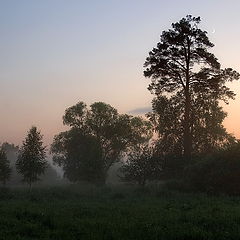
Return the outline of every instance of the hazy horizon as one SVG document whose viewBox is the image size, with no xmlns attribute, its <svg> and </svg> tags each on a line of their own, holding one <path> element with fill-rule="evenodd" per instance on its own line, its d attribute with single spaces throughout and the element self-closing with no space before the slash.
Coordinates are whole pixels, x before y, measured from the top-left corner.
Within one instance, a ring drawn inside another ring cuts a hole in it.
<svg viewBox="0 0 240 240">
<path fill-rule="evenodd" d="M 0 1 L 0 28 L 2 35 L 0 42 L 1 53 L 0 62 L 0 84 L 0 109 L 1 113 L 0 136 L 0 142 L 6 141 L 20 145 L 31 125 L 35 125 L 43 132 L 45 144 L 50 144 L 54 135 L 63 130 L 62 117 L 66 108 L 75 104 L 80 100 L 90 104 L 96 101 L 102 101 L 110 104 L 122 113 L 142 114 L 151 107 L 152 96 L 147 89 L 150 80 L 143 77 L 143 64 L 150 50 L 157 45 L 161 32 L 171 27 L 171 23 L 177 21 L 188 14 L 202 17 L 201 28 L 207 31 L 210 39 L 215 45 L 213 50 L 223 67 L 231 67 L 240 72 L 239 40 L 240 32 L 238 25 L 240 18 L 239 12 L 240 2 L 236 1 L 220 2 L 215 0 L 211 1 L 150 1 L 138 0 L 117 2 L 113 1 L 93 1 L 89 2 L 75 1 L 32 1 L 28 0 L 14 1 Z M 223 107 L 228 113 L 228 117 L 225 121 L 225 126 L 229 132 L 240 138 L 239 122 L 240 118 L 240 82 L 235 82 L 230 85 L 237 95 L 236 99 Z"/>
</svg>

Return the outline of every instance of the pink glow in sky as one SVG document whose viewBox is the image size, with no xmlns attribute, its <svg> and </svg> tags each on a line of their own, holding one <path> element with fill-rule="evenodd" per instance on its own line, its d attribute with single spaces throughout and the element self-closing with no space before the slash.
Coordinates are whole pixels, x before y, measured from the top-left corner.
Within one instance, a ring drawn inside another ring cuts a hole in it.
<svg viewBox="0 0 240 240">
<path fill-rule="evenodd" d="M 121 112 L 128 112 L 135 109 L 150 107 L 152 97 L 147 89 L 149 81 L 143 77 L 143 64 L 149 52 L 156 44 L 162 31 L 168 29 L 172 23 L 189 14 L 202 16 L 202 28 L 208 31 L 210 39 L 215 45 L 213 51 L 219 59 L 223 67 L 231 67 L 240 72 L 240 28 L 239 1 L 219 1 L 215 0 L 193 1 L 130 0 L 115 1 L 111 0 L 80 1 L 46 0 L 38 1 L 24 0 L 0 1 L 0 29 L 1 33 L 0 44 L 0 142 L 9 141 L 19 145 L 32 125 L 39 127 L 44 135 L 46 144 L 50 144 L 54 135 L 63 130 L 62 116 L 66 108 L 80 101 L 90 104 L 96 101 L 104 101 L 115 107 Z M 231 102 L 225 109 L 229 115 L 225 122 L 226 128 L 240 138 L 240 82 L 231 84 L 237 95 L 236 100 Z"/>
</svg>

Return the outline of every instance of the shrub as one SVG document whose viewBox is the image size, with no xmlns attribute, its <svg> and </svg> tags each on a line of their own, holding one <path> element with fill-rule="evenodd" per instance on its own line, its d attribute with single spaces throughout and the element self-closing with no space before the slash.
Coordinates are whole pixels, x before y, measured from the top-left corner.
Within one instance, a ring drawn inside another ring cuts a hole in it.
<svg viewBox="0 0 240 240">
<path fill-rule="evenodd" d="M 226 149 L 219 151 L 192 165 L 191 165 L 184 170 L 185 180 L 191 183 L 195 190 L 208 192 L 213 193 L 224 193 L 232 195 L 236 195 L 240 194 L 240 142 L 231 146 Z"/>
<path fill-rule="evenodd" d="M 160 175 L 162 171 L 162 163 L 159 158 L 155 155 L 155 150 L 153 146 L 148 145 L 148 142 L 147 144 L 143 144 L 138 147 L 135 147 L 128 155 L 127 161 L 124 164 L 119 170 L 122 175 L 121 180 L 127 182 L 131 182 L 136 183 L 142 186 L 144 186 L 145 185 L 147 181 L 156 180 Z"/>
</svg>

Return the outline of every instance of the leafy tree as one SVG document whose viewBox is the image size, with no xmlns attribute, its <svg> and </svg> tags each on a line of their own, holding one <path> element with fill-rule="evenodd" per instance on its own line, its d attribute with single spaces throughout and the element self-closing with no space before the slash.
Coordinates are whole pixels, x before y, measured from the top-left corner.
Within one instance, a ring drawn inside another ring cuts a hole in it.
<svg viewBox="0 0 240 240">
<path fill-rule="evenodd" d="M 184 130 L 183 122 L 184 116 L 184 102 L 182 96 L 176 95 L 169 98 L 165 96 L 160 96 L 153 100 L 153 112 L 148 114 L 156 132 L 158 133 L 158 138 L 156 144 L 157 154 L 163 162 L 164 175 L 172 175 L 179 174 L 186 164 L 190 164 L 188 160 L 182 157 L 182 153 L 184 148 L 183 144 Z M 223 125 L 223 121 L 226 116 L 226 114 L 219 105 L 218 101 L 208 96 L 203 96 L 201 93 L 201 96 L 195 96 L 191 110 L 191 119 L 192 149 L 192 153 L 194 158 L 209 154 L 217 150 L 232 144 L 236 141 L 232 135 L 228 134 Z"/>
<path fill-rule="evenodd" d="M 179 21 L 179 22 L 172 24 L 172 28 L 167 31 L 163 31 L 160 42 L 157 45 L 149 54 L 144 65 L 145 68 L 144 73 L 145 77 L 151 78 L 152 82 L 149 86 L 149 90 L 158 97 L 165 95 L 166 96 L 181 96 L 184 102 L 183 123 L 183 153 L 186 159 L 190 159 L 192 154 L 193 142 L 191 127 L 191 112 L 195 95 L 199 93 L 210 93 L 216 99 L 220 99 L 225 101 L 229 98 L 232 98 L 236 95 L 224 84 L 228 81 L 239 79 L 239 74 L 230 68 L 224 69 L 220 69 L 220 64 L 214 54 L 209 52 L 209 49 L 215 45 L 209 41 L 206 31 L 201 30 L 198 26 L 200 22 L 200 17 L 193 17 L 189 15 Z"/>
<path fill-rule="evenodd" d="M 5 151 L 7 158 L 8 159 L 10 163 L 11 173 L 11 177 L 9 180 L 8 184 L 11 185 L 18 185 L 21 181 L 22 177 L 20 173 L 17 172 L 16 166 L 16 162 L 18 157 L 19 151 L 19 147 L 14 145 L 14 144 L 6 142 L 5 141 L 2 145 L 2 149 Z M 56 170 L 49 164 L 45 171 L 44 175 L 41 179 L 41 180 L 44 185 L 49 184 L 55 184 L 55 183 L 60 181 L 60 176 L 58 175 Z"/>
<path fill-rule="evenodd" d="M 82 133 L 80 129 L 73 128 L 68 131 L 60 133 L 59 135 L 55 136 L 54 141 L 52 145 L 51 150 L 54 154 L 53 159 L 54 163 L 62 167 L 64 172 L 64 176 L 73 182 L 80 181 L 87 181 L 95 183 L 104 182 L 105 177 L 104 175 L 102 157 L 102 152 L 99 143 L 95 137 Z"/>
<path fill-rule="evenodd" d="M 235 137 L 227 132 L 226 128 L 223 126 L 223 122 L 227 115 L 227 114 L 219 104 L 219 102 L 215 99 L 210 97 L 206 97 L 206 94 L 202 94 L 193 100 L 193 105 L 191 112 L 191 125 L 192 141 L 193 145 L 192 148 L 195 155 L 200 153 L 203 154 L 208 154 L 225 147 L 234 144 L 236 141 Z"/>
<path fill-rule="evenodd" d="M 154 180 L 158 179 L 162 171 L 162 162 L 156 154 L 154 146 L 147 143 L 139 145 L 137 147 L 133 148 L 131 152 L 128 153 L 127 159 L 123 166 L 122 166 L 119 171 L 123 175 L 119 177 L 124 181 L 129 182 L 134 182 L 142 186 L 143 186 L 147 183 L 146 182 L 150 180 Z"/>
<path fill-rule="evenodd" d="M 2 147 L 0 149 L 0 181 L 5 185 L 7 180 L 9 180 L 11 173 L 10 163 L 8 159 L 7 158 L 6 154 Z"/>
<path fill-rule="evenodd" d="M 43 142 L 42 139 L 43 137 L 36 127 L 32 127 L 29 131 L 25 140 L 20 150 L 18 158 L 16 164 L 17 171 L 22 175 L 23 175 L 23 182 L 27 182 L 31 190 L 32 184 L 32 183 L 38 181 L 40 175 L 44 174 L 44 172 L 47 167 L 46 152 L 45 148 L 47 147 L 43 146 Z"/>
<path fill-rule="evenodd" d="M 63 118 L 63 123 L 71 127 L 71 129 L 56 136 L 52 145 L 51 150 L 54 155 L 54 162 L 59 165 L 62 166 L 66 177 L 72 181 L 86 180 L 88 181 L 105 183 L 108 171 L 111 166 L 121 158 L 122 154 L 134 144 L 144 141 L 146 139 L 151 137 L 151 126 L 149 122 L 138 117 L 134 117 L 124 114 L 119 114 L 116 109 L 105 103 L 99 102 L 93 103 L 89 110 L 84 102 L 80 102 L 75 105 L 67 109 Z"/>
<path fill-rule="evenodd" d="M 235 142 L 235 138 L 227 132 L 223 125 L 223 121 L 227 115 L 219 105 L 218 101 L 210 97 L 206 96 L 198 96 L 192 100 L 193 104 L 190 117 L 192 142 L 192 154 L 209 153 L 228 144 Z M 155 131 L 159 134 L 159 141 L 165 142 L 165 148 L 164 152 L 171 150 L 172 153 L 176 153 L 179 157 L 183 151 L 184 125 L 183 126 L 184 114 L 183 115 L 184 107 L 184 103 L 181 96 L 177 95 L 170 98 L 164 96 L 160 96 L 153 100 L 153 112 L 148 114 L 149 119 L 150 119 L 155 127 Z"/>
</svg>

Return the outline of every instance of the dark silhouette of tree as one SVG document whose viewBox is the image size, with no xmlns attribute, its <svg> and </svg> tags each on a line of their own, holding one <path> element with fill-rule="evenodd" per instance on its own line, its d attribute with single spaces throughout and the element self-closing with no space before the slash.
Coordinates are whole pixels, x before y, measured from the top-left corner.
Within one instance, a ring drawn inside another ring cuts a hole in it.
<svg viewBox="0 0 240 240">
<path fill-rule="evenodd" d="M 96 138 L 90 135 L 84 133 L 80 130 L 76 128 L 73 128 L 68 131 L 60 133 L 59 135 L 55 136 L 54 141 L 52 145 L 51 150 L 54 154 L 53 159 L 54 163 L 59 165 L 59 166 L 63 167 L 64 175 L 66 178 L 73 182 L 80 181 L 88 181 L 94 183 L 101 183 L 105 181 L 104 170 L 104 165 L 102 160 L 102 152 L 99 143 Z"/>
<path fill-rule="evenodd" d="M 228 133 L 226 129 L 223 125 L 223 121 L 227 116 L 227 114 L 220 105 L 218 101 L 210 96 L 205 96 L 208 94 L 201 94 L 201 96 L 196 97 L 193 102 L 193 106 L 191 110 L 191 130 L 193 146 L 193 152 L 195 155 L 200 153 L 201 154 L 208 154 L 232 144 L 236 142 L 236 140 L 234 136 Z"/>
<path fill-rule="evenodd" d="M 147 181 L 155 180 L 158 179 L 162 171 L 162 163 L 159 158 L 156 154 L 154 146 L 148 143 L 144 143 L 146 144 L 137 145 L 139 146 L 135 147 L 128 153 L 126 162 L 124 164 L 119 170 L 121 174 L 120 177 L 122 181 L 129 182 L 133 182 L 143 186 L 145 185 Z"/>
<path fill-rule="evenodd" d="M 192 190 L 199 191 L 203 191 L 211 193 L 222 193 L 232 195 L 240 195 L 240 142 L 238 141 L 233 144 L 223 148 L 209 155 L 202 158 L 201 161 L 198 161 L 184 169 L 184 180 L 190 184 Z"/>
<path fill-rule="evenodd" d="M 223 125 L 223 121 L 227 115 L 219 105 L 218 101 L 207 96 L 202 96 L 195 97 L 192 101 L 193 105 L 191 109 L 190 116 L 192 143 L 192 153 L 196 154 L 203 153 L 209 153 L 224 146 L 224 145 L 233 143 L 235 139 L 232 135 L 227 132 Z M 171 149 L 172 152 L 178 152 L 179 157 L 183 151 L 184 125 L 184 102 L 182 96 L 174 96 L 170 98 L 164 96 L 160 96 L 153 100 L 153 112 L 148 114 L 148 116 L 155 128 L 155 130 L 163 141 L 173 146 L 176 150 Z M 166 149 L 169 149 L 169 145 Z"/>
<path fill-rule="evenodd" d="M 21 183 L 21 181 L 22 177 L 20 173 L 17 172 L 16 166 L 16 162 L 18 157 L 19 151 L 19 147 L 14 145 L 14 144 L 6 142 L 5 141 L 2 145 L 2 149 L 5 151 L 7 158 L 8 159 L 10 163 L 11 173 L 11 177 L 8 182 L 8 185 L 17 185 Z M 44 175 L 41 179 L 41 183 L 44 185 L 53 184 L 59 183 L 61 179 L 56 170 L 49 164 L 45 171 Z"/>
<path fill-rule="evenodd" d="M 172 24 L 172 28 L 167 31 L 163 31 L 160 42 L 157 45 L 149 54 L 144 65 L 145 68 L 144 73 L 145 77 L 151 78 L 152 82 L 149 86 L 150 91 L 157 96 L 172 96 L 181 95 L 184 101 L 183 138 L 183 154 L 185 158 L 190 159 L 192 154 L 193 142 L 191 127 L 191 110 L 193 106 L 193 99 L 196 94 L 206 92 L 210 93 L 216 99 L 227 101 L 228 98 L 232 98 L 236 95 L 224 84 L 228 81 L 231 81 L 239 78 L 239 74 L 230 68 L 224 69 L 220 69 L 220 64 L 214 54 L 210 53 L 209 49 L 215 45 L 208 40 L 207 32 L 198 28 L 200 21 L 200 17 L 193 17 L 189 15 L 177 22 Z"/>
<path fill-rule="evenodd" d="M 116 109 L 105 103 L 101 102 L 97 102 L 91 105 L 89 110 L 84 102 L 80 102 L 66 110 L 63 119 L 64 124 L 72 127 L 69 131 L 61 133 L 55 137 L 52 145 L 51 150 L 54 155 L 54 162 L 59 165 L 62 166 L 66 177 L 72 181 L 77 181 L 84 180 L 96 183 L 105 183 L 107 177 L 107 173 L 110 167 L 121 158 L 122 154 L 133 145 L 142 142 L 151 137 L 151 126 L 149 122 L 138 117 L 134 117 L 124 114 L 119 114 Z"/>
<path fill-rule="evenodd" d="M 7 153 L 5 154 L 12 153 L 15 158 L 15 153 L 19 151 L 19 150 L 18 146 L 15 146 L 14 144 L 6 142 L 2 143 L 2 149 Z"/>
<path fill-rule="evenodd" d="M 8 184 L 10 185 L 15 184 L 19 184 L 17 183 L 21 182 L 21 175 L 17 173 L 16 166 L 17 156 L 18 158 L 19 147 L 14 145 L 14 144 L 6 142 L 5 141 L 2 145 L 2 149 L 5 151 L 7 158 L 8 159 L 10 163 L 11 173 L 11 177 Z"/>
<path fill-rule="evenodd" d="M 175 170 L 178 172 L 187 164 L 192 163 L 182 158 L 184 138 L 184 99 L 180 93 L 169 98 L 165 96 L 159 96 L 153 100 L 153 112 L 148 114 L 148 116 L 153 125 L 155 130 L 158 134 L 158 138 L 156 142 L 156 147 L 159 157 L 164 161 L 163 166 L 165 172 Z M 199 157 L 204 155 L 208 155 L 220 149 L 233 144 L 237 141 L 232 135 L 227 132 L 223 125 L 223 121 L 227 115 L 219 105 L 218 101 L 205 93 L 206 94 L 195 95 L 192 101 L 193 105 L 191 109 L 190 119 L 191 125 L 192 147 L 192 155 L 195 157 Z"/>
<path fill-rule="evenodd" d="M 42 142 L 43 137 L 36 127 L 32 127 L 29 131 L 25 140 L 20 150 L 18 158 L 16 164 L 17 171 L 23 176 L 23 182 L 25 182 L 29 184 L 30 190 L 31 188 L 33 183 L 39 180 L 39 176 L 43 174 L 48 165 L 47 163 L 46 156 L 46 148 L 47 147 L 43 146 L 43 140 Z"/>
<path fill-rule="evenodd" d="M 6 154 L 2 147 L 0 149 L 0 181 L 5 185 L 6 185 L 6 181 L 9 180 L 11 173 L 10 163 L 8 159 L 7 158 Z"/>
</svg>

